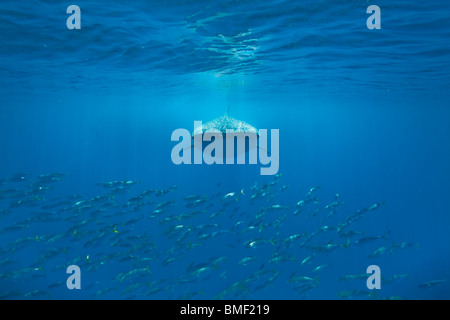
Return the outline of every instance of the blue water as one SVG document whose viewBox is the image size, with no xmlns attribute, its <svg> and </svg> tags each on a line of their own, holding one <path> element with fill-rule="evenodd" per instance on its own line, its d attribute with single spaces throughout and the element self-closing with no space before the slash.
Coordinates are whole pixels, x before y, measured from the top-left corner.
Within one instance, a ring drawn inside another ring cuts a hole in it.
<svg viewBox="0 0 450 320">
<path fill-rule="evenodd" d="M 450 148 L 450 48 L 449 3 L 435 0 L 419 3 L 404 1 L 239 1 L 6 1 L 0 3 L 0 299 L 450 299 Z M 176 165 L 171 162 L 172 132 L 180 127 L 192 131 L 195 119 L 206 122 L 224 114 L 229 107 L 229 114 L 261 129 L 280 129 L 279 175 L 260 176 L 261 165 Z M 66 8 L 73 3 L 81 7 L 81 30 L 66 29 Z M 381 267 L 381 289 L 368 290 L 364 275 L 369 264 Z M 368 30 L 366 9 L 371 3 L 381 7 L 381 30 Z M 81 290 L 66 288 L 67 266 L 78 265 L 81 271 Z M 204 202 L 189 208 L 184 197 L 197 194 Z M 170 201 L 163 211 L 154 213 L 159 204 Z M 299 213 L 298 201 L 310 200 Z M 335 211 L 325 207 L 337 200 Z M 329 252 L 324 252 L 327 245 L 337 245 Z M 151 188 L 149 195 L 135 198 Z M 374 237 L 361 244 L 357 240 Z M 277 204 L 282 209 L 268 209 Z"/>
</svg>

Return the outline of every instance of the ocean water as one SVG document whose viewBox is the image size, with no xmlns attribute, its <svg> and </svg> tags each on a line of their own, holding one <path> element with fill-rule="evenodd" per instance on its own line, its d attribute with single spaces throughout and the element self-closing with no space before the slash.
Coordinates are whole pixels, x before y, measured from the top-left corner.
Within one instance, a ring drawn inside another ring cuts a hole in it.
<svg viewBox="0 0 450 320">
<path fill-rule="evenodd" d="M 449 4 L 444 1 L 337 1 L 142 1 L 2 1 L 0 5 L 0 299 L 422 299 L 450 299 L 450 147 L 450 49 Z M 171 132 L 182 127 L 192 132 L 195 120 L 206 122 L 227 113 L 260 129 L 279 129 L 279 169 L 276 175 L 261 175 L 262 164 L 173 164 Z M 81 10 L 81 29 L 68 30 L 66 8 L 75 3 Z M 381 8 L 381 29 L 367 29 L 367 9 L 373 3 Z M 367 288 L 367 268 L 374 264 L 381 269 L 381 289 Z M 68 289 L 68 266 L 79 266 L 81 289 Z"/>
</svg>

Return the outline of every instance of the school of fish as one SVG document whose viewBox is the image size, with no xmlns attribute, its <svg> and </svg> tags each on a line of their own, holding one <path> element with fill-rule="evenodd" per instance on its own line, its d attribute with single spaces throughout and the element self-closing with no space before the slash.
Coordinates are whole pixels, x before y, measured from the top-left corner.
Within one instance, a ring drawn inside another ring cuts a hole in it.
<svg viewBox="0 0 450 320">
<path fill-rule="evenodd" d="M 366 257 L 374 259 L 402 250 L 414 250 L 419 245 L 403 241 L 394 241 L 390 230 L 377 234 L 367 234 L 358 227 L 359 221 L 382 210 L 383 202 L 370 203 L 365 208 L 349 211 L 340 194 L 325 195 L 328 201 L 320 200 L 320 186 L 295 189 L 295 194 L 302 194 L 292 204 L 282 195 L 292 187 L 282 184 L 282 175 L 278 174 L 263 183 L 259 181 L 233 190 L 224 190 L 219 184 L 214 194 L 190 194 L 180 186 L 174 185 L 161 188 L 146 188 L 140 181 L 122 180 L 97 183 L 98 194 L 84 195 L 59 195 L 57 186 L 66 174 L 54 173 L 35 176 L 29 174 L 19 173 L 0 180 L 0 299 L 57 299 L 70 296 L 66 287 L 66 270 L 69 265 L 78 265 L 82 271 L 82 290 L 85 298 L 98 299 L 253 299 L 306 299 L 324 284 L 321 279 L 329 275 L 340 255 L 355 248 L 376 244 L 376 249 Z M 395 299 L 401 297 L 384 297 L 363 287 L 368 276 L 363 269 L 360 273 L 339 275 L 334 279 L 346 285 L 356 280 L 355 288 L 336 292 L 336 299 Z M 409 274 L 393 274 L 383 278 L 383 285 L 409 279 Z M 419 288 L 428 288 L 443 284 L 447 279 L 432 279 L 415 285 Z M 283 297 L 270 295 L 274 286 L 285 288 Z"/>
</svg>

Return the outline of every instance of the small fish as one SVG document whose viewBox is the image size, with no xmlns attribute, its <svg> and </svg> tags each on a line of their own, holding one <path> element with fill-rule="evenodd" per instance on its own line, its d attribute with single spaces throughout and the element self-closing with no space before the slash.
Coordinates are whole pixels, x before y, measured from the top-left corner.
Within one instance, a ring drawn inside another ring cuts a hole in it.
<svg viewBox="0 0 450 320">
<path fill-rule="evenodd" d="M 236 194 L 236 192 L 233 192 L 229 193 L 224 196 L 223 196 L 222 200 L 225 200 L 230 198 L 234 198 Z"/>
<path fill-rule="evenodd" d="M 189 195 L 185 197 L 184 196 L 183 200 L 188 202 L 191 201 L 202 200 L 206 200 L 207 198 L 207 196 L 206 195 L 200 196 L 202 195 Z"/>
<path fill-rule="evenodd" d="M 311 188 L 310 189 L 306 195 L 306 197 L 310 197 L 312 194 L 313 193 L 318 189 L 321 187 L 319 186 L 315 186 Z"/>
<path fill-rule="evenodd" d="M 188 203 L 184 206 L 187 208 L 192 208 L 200 205 L 207 202 L 206 201 L 205 199 L 198 199 Z"/>
<path fill-rule="evenodd" d="M 113 287 L 115 288 L 106 287 L 108 288 L 101 289 L 95 292 L 94 297 L 97 297 L 105 295 L 107 293 L 111 292 L 115 290 L 117 290 L 117 288 Z"/>
<path fill-rule="evenodd" d="M 393 249 L 394 248 L 390 247 L 383 246 L 373 251 L 368 257 L 371 258 L 377 257 L 383 255 L 387 253 L 389 253 L 393 254 Z"/>
<path fill-rule="evenodd" d="M 177 261 L 178 259 L 174 257 L 166 257 L 162 262 L 163 265 L 168 265 Z"/>
<path fill-rule="evenodd" d="M 269 207 L 264 209 L 264 210 L 269 211 L 283 210 L 287 210 L 289 208 L 288 206 L 284 206 L 276 204 L 274 205 L 273 205 Z"/>
<path fill-rule="evenodd" d="M 290 283 L 300 284 L 311 283 L 317 283 L 318 285 L 318 277 L 313 278 L 306 276 L 296 276 L 295 273 L 292 273 L 289 277 L 287 282 Z"/>
<path fill-rule="evenodd" d="M 238 262 L 239 265 L 243 265 L 243 266 L 247 265 L 252 261 L 256 259 L 256 256 L 251 256 L 253 257 L 246 257 L 242 259 Z"/>
<path fill-rule="evenodd" d="M 149 189 L 144 191 L 138 196 L 142 198 L 143 197 L 147 197 L 154 193 L 156 191 L 152 189 Z"/>
<path fill-rule="evenodd" d="M 316 233 L 330 231 L 336 230 L 337 229 L 336 227 L 328 226 L 325 225 L 325 226 L 320 227 L 317 231 Z"/>
<path fill-rule="evenodd" d="M 39 181 L 47 183 L 59 181 L 67 174 L 59 173 L 54 173 L 50 174 L 45 174 L 38 176 Z"/>
<path fill-rule="evenodd" d="M 204 231 L 202 230 L 213 229 L 219 227 L 219 225 L 217 224 L 202 224 L 195 227 L 196 230 L 200 230 Z"/>
<path fill-rule="evenodd" d="M 443 284 L 447 282 L 447 279 L 442 279 L 438 280 L 434 280 L 425 282 L 418 285 L 417 287 L 422 289 L 426 288 L 430 288 L 438 286 Z"/>
<path fill-rule="evenodd" d="M 343 247 L 348 248 L 349 242 L 348 240 L 347 242 L 343 244 L 337 243 L 333 243 L 331 242 L 325 245 L 311 246 L 309 248 L 314 250 L 320 253 L 324 253 L 328 254 L 332 252 L 341 247 Z"/>
<path fill-rule="evenodd" d="M 397 243 L 393 243 L 392 246 L 392 248 L 408 248 L 412 247 L 419 248 L 419 244 L 415 244 L 404 241 L 404 242 Z"/>
<path fill-rule="evenodd" d="M 331 266 L 331 264 L 322 264 L 324 265 L 320 265 L 313 269 L 312 272 L 316 272 L 326 268 L 330 268 Z"/>
<path fill-rule="evenodd" d="M 172 191 L 173 190 L 167 189 L 158 189 L 157 191 L 156 189 L 155 196 L 159 197 L 164 195 Z"/>
<path fill-rule="evenodd" d="M 313 255 L 310 255 L 304 259 L 302 260 L 301 265 L 306 265 L 304 264 L 310 263 L 315 254 L 311 254 Z"/>
<path fill-rule="evenodd" d="M 298 294 L 303 294 L 312 289 L 316 287 L 318 287 L 318 283 L 312 282 L 308 282 L 310 283 L 303 283 L 295 286 L 294 289 L 295 290 L 296 290 Z"/>
<path fill-rule="evenodd" d="M 384 202 L 380 203 L 375 203 L 370 206 L 367 210 L 370 211 L 372 211 L 379 208 L 380 206 L 384 204 Z"/>
<path fill-rule="evenodd" d="M 368 274 L 367 273 L 363 273 L 361 274 L 350 274 L 342 276 L 341 276 L 337 279 L 341 281 L 352 280 L 366 280 L 368 278 Z"/>
<path fill-rule="evenodd" d="M 244 246 L 248 248 L 259 248 L 265 246 L 270 241 L 268 241 L 264 239 L 257 239 L 253 240 L 249 240 L 244 243 Z"/>
<path fill-rule="evenodd" d="M 357 240 L 352 244 L 357 245 L 362 245 L 373 242 L 377 240 L 381 240 L 382 239 L 386 240 L 387 238 L 387 234 L 391 233 L 389 232 L 387 232 L 380 236 L 372 236 L 361 238 Z"/>
<path fill-rule="evenodd" d="M 409 274 L 401 274 L 397 275 L 393 275 L 387 278 L 383 278 L 382 276 L 382 282 L 385 284 L 391 283 L 402 279 L 408 278 L 410 277 Z"/>
<path fill-rule="evenodd" d="M 364 232 L 360 231 L 348 230 L 350 231 L 342 231 L 339 227 L 338 230 L 339 236 L 349 238 L 349 237 L 353 237 L 355 236 L 364 234 Z"/>
<path fill-rule="evenodd" d="M 157 204 L 155 208 L 158 210 L 159 209 L 166 208 L 166 207 L 174 205 L 176 203 L 174 199 L 173 201 L 164 201 L 158 204 Z"/>
<path fill-rule="evenodd" d="M 29 228 L 29 224 L 14 224 L 16 225 L 9 226 L 2 229 L 1 229 L 0 233 L 13 232 L 19 231 L 21 230 L 25 230 Z"/>
<path fill-rule="evenodd" d="M 296 262 L 296 258 L 294 256 L 281 254 L 277 253 L 276 253 L 269 259 L 269 263 L 278 263 L 283 262 L 292 261 Z"/>
<path fill-rule="evenodd" d="M 294 234 L 290 236 L 285 239 L 284 242 L 292 242 L 299 239 L 304 235 L 301 234 Z"/>
<path fill-rule="evenodd" d="M 337 201 L 335 201 L 325 206 L 325 209 L 331 209 L 336 207 L 340 205 L 341 204 Z M 343 202 L 342 205 L 344 204 Z"/>
<path fill-rule="evenodd" d="M 273 225 L 276 228 L 281 227 L 284 223 L 286 220 L 287 216 L 288 215 L 284 214 L 278 217 Z"/>
<path fill-rule="evenodd" d="M 28 298 L 45 297 L 48 299 L 50 299 L 50 295 L 49 293 L 42 290 L 40 290 L 36 289 L 28 292 L 23 295 L 23 297 Z"/>
<path fill-rule="evenodd" d="M 123 272 L 116 275 L 114 279 L 119 281 L 122 282 L 129 279 L 129 278 L 138 277 L 145 275 L 151 274 L 151 272 L 147 266 L 146 268 L 144 268 L 134 269 L 127 272 Z"/>
<path fill-rule="evenodd" d="M 357 290 L 359 289 L 356 289 L 352 290 L 347 290 L 339 291 L 337 294 L 339 298 L 344 299 L 350 299 L 366 297 L 370 297 L 374 295 L 373 293 L 367 291 Z"/>
</svg>

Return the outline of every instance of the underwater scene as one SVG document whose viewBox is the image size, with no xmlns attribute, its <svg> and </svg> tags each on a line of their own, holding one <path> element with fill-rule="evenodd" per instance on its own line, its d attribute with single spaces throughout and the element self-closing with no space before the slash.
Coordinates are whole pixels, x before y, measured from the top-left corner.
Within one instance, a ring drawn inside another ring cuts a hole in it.
<svg viewBox="0 0 450 320">
<path fill-rule="evenodd" d="M 450 300 L 450 3 L 436 0 L 421 3 L 402 0 L 355 1 L 217 0 L 56 1 L 52 0 L 19 1 L 3 0 L 0 4 L 0 300 L 129 300 Z"/>
</svg>

